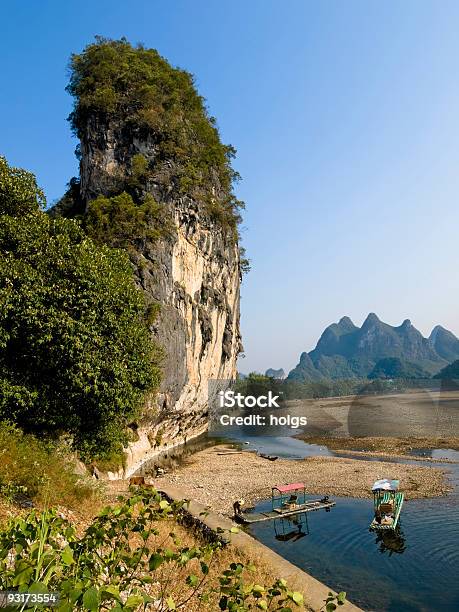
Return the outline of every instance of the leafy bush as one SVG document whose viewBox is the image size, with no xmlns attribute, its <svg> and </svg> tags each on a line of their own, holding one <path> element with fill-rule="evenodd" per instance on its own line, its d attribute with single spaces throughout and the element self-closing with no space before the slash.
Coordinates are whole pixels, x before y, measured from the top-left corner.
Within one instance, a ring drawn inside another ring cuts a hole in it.
<svg viewBox="0 0 459 612">
<path fill-rule="evenodd" d="M 131 196 L 125 192 L 111 198 L 100 196 L 90 202 L 83 220 L 83 226 L 89 236 L 99 244 L 106 244 L 112 247 L 121 248 L 128 248 L 131 244 L 143 248 L 147 240 L 151 242 L 168 233 L 170 225 L 167 221 L 162 208 L 153 198 L 150 194 L 147 194 L 141 204 L 136 204 Z"/>
<path fill-rule="evenodd" d="M 0 216 L 0 419 L 8 419 L 29 431 L 42 432 L 67 431 L 73 433 L 75 446 L 87 457 L 102 457 L 120 451 L 127 438 L 126 426 L 138 416 L 147 394 L 158 387 L 160 375 L 160 352 L 152 342 L 145 319 L 146 307 L 142 292 L 136 288 L 127 254 L 119 250 L 97 245 L 87 237 L 75 220 L 52 218 L 38 210 L 24 214 L 23 181 L 24 173 L 14 171 L 12 175 L 18 179 L 0 196 L 0 208 L 12 214 Z M 30 186 L 36 185 L 28 174 L 26 183 Z"/>
<path fill-rule="evenodd" d="M 41 189 L 37 185 L 35 175 L 22 169 L 9 166 L 5 157 L 0 156 L 0 215 L 6 214 L 11 215 L 22 215 L 31 212 L 36 212 L 45 207 L 46 201 L 45 197 Z"/>
<path fill-rule="evenodd" d="M 0 589 L 18 588 L 29 592 L 59 592 L 61 599 L 59 610 L 65 612 L 76 610 L 119 610 L 127 611 L 150 609 L 160 611 L 184 609 L 189 610 L 194 601 L 203 609 L 217 609 L 243 612 L 256 609 L 261 610 L 286 611 L 303 604 L 303 599 L 300 593 L 289 590 L 284 580 L 278 580 L 269 587 L 244 581 L 244 570 L 253 571 L 253 567 L 247 568 L 241 563 L 233 563 L 220 576 L 216 585 L 209 582 L 210 568 L 221 545 L 219 541 L 199 546 L 181 546 L 179 540 L 173 532 L 169 534 L 174 544 L 170 547 L 160 535 L 158 524 L 175 516 L 182 510 L 183 503 L 171 505 L 154 490 L 140 490 L 135 494 L 115 507 L 106 507 L 88 528 L 82 537 L 78 538 L 72 525 L 51 510 L 40 513 L 32 512 L 25 519 L 14 519 L 0 535 Z"/>
<path fill-rule="evenodd" d="M 155 155 L 151 169 L 139 153 L 131 159 L 132 175 L 125 181 L 143 182 L 147 175 L 159 182 L 166 180 L 168 187 L 176 186 L 180 194 L 188 194 L 207 203 L 209 214 L 224 225 L 234 229 L 240 220 L 239 210 L 244 206 L 233 194 L 232 185 L 240 176 L 232 169 L 231 162 L 235 155 L 235 148 L 221 143 L 215 119 L 209 116 L 203 98 L 197 93 L 192 75 L 186 71 L 172 67 L 155 49 L 147 49 L 140 45 L 133 47 L 126 39 L 114 40 L 97 37 L 96 42 L 87 46 L 82 53 L 72 55 L 70 65 L 71 75 L 67 90 L 75 99 L 73 111 L 69 118 L 74 133 L 83 141 L 88 124 L 95 120 L 99 125 L 114 120 L 129 131 L 142 137 L 151 136 L 155 144 Z"/>
</svg>

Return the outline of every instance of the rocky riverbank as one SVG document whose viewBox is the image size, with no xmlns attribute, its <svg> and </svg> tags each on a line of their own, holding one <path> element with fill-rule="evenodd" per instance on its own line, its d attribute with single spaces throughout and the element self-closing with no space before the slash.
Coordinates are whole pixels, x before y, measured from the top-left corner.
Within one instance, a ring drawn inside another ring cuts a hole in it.
<svg viewBox="0 0 459 612">
<path fill-rule="evenodd" d="M 232 503 L 237 499 L 244 499 L 246 506 L 270 496 L 272 485 L 301 481 L 305 483 L 309 493 L 320 495 L 342 496 L 363 498 L 370 496 L 371 486 L 376 479 L 386 477 L 399 479 L 401 489 L 405 492 L 407 499 L 437 497 L 447 494 L 451 489 L 446 480 L 445 470 L 419 465 L 408 465 L 387 461 L 369 461 L 345 458 L 329 457 L 310 457 L 303 460 L 288 460 L 282 459 L 272 462 L 249 452 L 243 452 L 236 454 L 223 454 L 229 447 L 218 446 L 197 453 L 185 461 L 183 465 L 157 482 L 159 489 L 162 483 L 180 487 L 186 497 L 193 499 L 207 506 L 214 511 L 227 516 L 232 515 Z"/>
</svg>

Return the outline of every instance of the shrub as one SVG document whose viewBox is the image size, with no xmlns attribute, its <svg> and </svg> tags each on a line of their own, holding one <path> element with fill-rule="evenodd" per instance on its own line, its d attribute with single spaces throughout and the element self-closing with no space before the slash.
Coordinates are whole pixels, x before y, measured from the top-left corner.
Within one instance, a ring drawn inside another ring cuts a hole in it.
<svg viewBox="0 0 459 612">
<path fill-rule="evenodd" d="M 153 198 L 150 194 L 146 195 L 142 203 L 136 204 L 131 196 L 125 192 L 117 196 L 111 197 L 100 196 L 89 203 L 86 214 L 83 218 L 83 226 L 89 236 L 99 244 L 106 244 L 112 247 L 121 248 L 127 248 L 131 245 L 144 248 L 146 240 L 153 242 L 158 238 L 167 234 L 170 229 L 170 225 L 167 220 L 163 209 Z"/>
<path fill-rule="evenodd" d="M 22 169 L 9 166 L 6 158 L 0 155 L 0 215 L 6 214 L 11 215 L 22 215 L 31 212 L 36 212 L 45 207 L 46 201 L 43 191 L 37 185 L 35 177 L 33 174 Z"/>
<path fill-rule="evenodd" d="M 145 319 L 146 306 L 142 292 L 135 286 L 128 256 L 123 251 L 96 244 L 84 233 L 76 221 L 62 218 L 52 218 L 38 210 L 24 214 L 21 186 L 24 173 L 12 173 L 19 178 L 7 194 L 0 197 L 0 208 L 9 210 L 12 215 L 0 215 L 0 419 L 8 419 L 31 432 L 51 432 L 68 431 L 73 434 L 75 446 L 87 457 L 100 457 L 120 451 L 127 440 L 126 428 L 140 413 L 146 396 L 158 387 L 160 375 L 160 351 L 152 341 Z M 26 183 L 33 186 L 34 182 L 28 175 Z"/>
<path fill-rule="evenodd" d="M 53 505 L 57 504 L 72 508 L 81 507 L 85 501 L 95 501 L 98 496 L 97 490 L 89 479 L 83 478 L 75 474 L 75 466 L 64 446 L 60 446 L 50 442 L 45 442 L 29 434 L 25 434 L 12 425 L 5 422 L 0 422 L 0 447 L 1 451 L 0 472 L 0 495 L 13 502 L 24 496 L 39 504 Z"/>
</svg>

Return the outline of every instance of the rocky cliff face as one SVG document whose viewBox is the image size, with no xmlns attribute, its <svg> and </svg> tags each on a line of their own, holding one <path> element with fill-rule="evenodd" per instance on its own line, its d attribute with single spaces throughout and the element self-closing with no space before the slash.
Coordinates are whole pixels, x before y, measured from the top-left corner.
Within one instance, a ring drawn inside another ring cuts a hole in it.
<svg viewBox="0 0 459 612">
<path fill-rule="evenodd" d="M 154 405 L 149 407 L 137 430 L 138 438 L 129 448 L 127 473 L 132 473 L 148 456 L 184 441 L 204 431 L 207 424 L 208 379 L 230 379 L 236 377 L 236 358 L 242 347 L 239 326 L 240 280 L 240 260 L 238 242 L 209 217 L 203 204 L 187 196 L 178 196 L 174 187 L 174 164 L 161 164 L 161 176 L 154 175 L 141 187 L 139 196 L 149 193 L 164 207 L 172 223 L 170 236 L 143 245 L 132 259 L 137 279 L 149 302 L 161 304 L 159 317 L 152 325 L 152 333 L 165 352 L 162 387 Z M 110 195 L 119 192 L 129 173 L 132 157 L 141 154 L 154 169 L 157 150 L 153 136 L 144 136 L 120 123 L 100 122 L 95 118 L 88 123 L 81 140 L 80 195 L 83 208 L 98 195 Z"/>
</svg>

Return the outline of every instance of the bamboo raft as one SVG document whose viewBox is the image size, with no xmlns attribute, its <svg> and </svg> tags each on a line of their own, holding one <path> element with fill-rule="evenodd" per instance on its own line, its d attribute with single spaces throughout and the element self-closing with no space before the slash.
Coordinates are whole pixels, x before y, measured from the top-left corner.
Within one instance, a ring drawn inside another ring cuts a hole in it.
<svg viewBox="0 0 459 612">
<path fill-rule="evenodd" d="M 243 513 L 238 516 L 238 520 L 245 524 L 249 524 L 292 516 L 297 514 L 330 508 L 336 505 L 334 501 L 323 502 L 320 500 L 312 500 L 298 505 L 294 508 L 290 509 L 282 509 L 278 508 L 269 512 L 253 513 Z"/>
<path fill-rule="evenodd" d="M 370 525 L 370 530 L 378 531 L 395 530 L 397 526 L 404 500 L 404 493 L 398 491 L 399 481 L 384 479 L 376 482 L 373 487 L 375 516 Z M 379 513 L 379 522 L 376 517 L 377 513 Z"/>
</svg>

